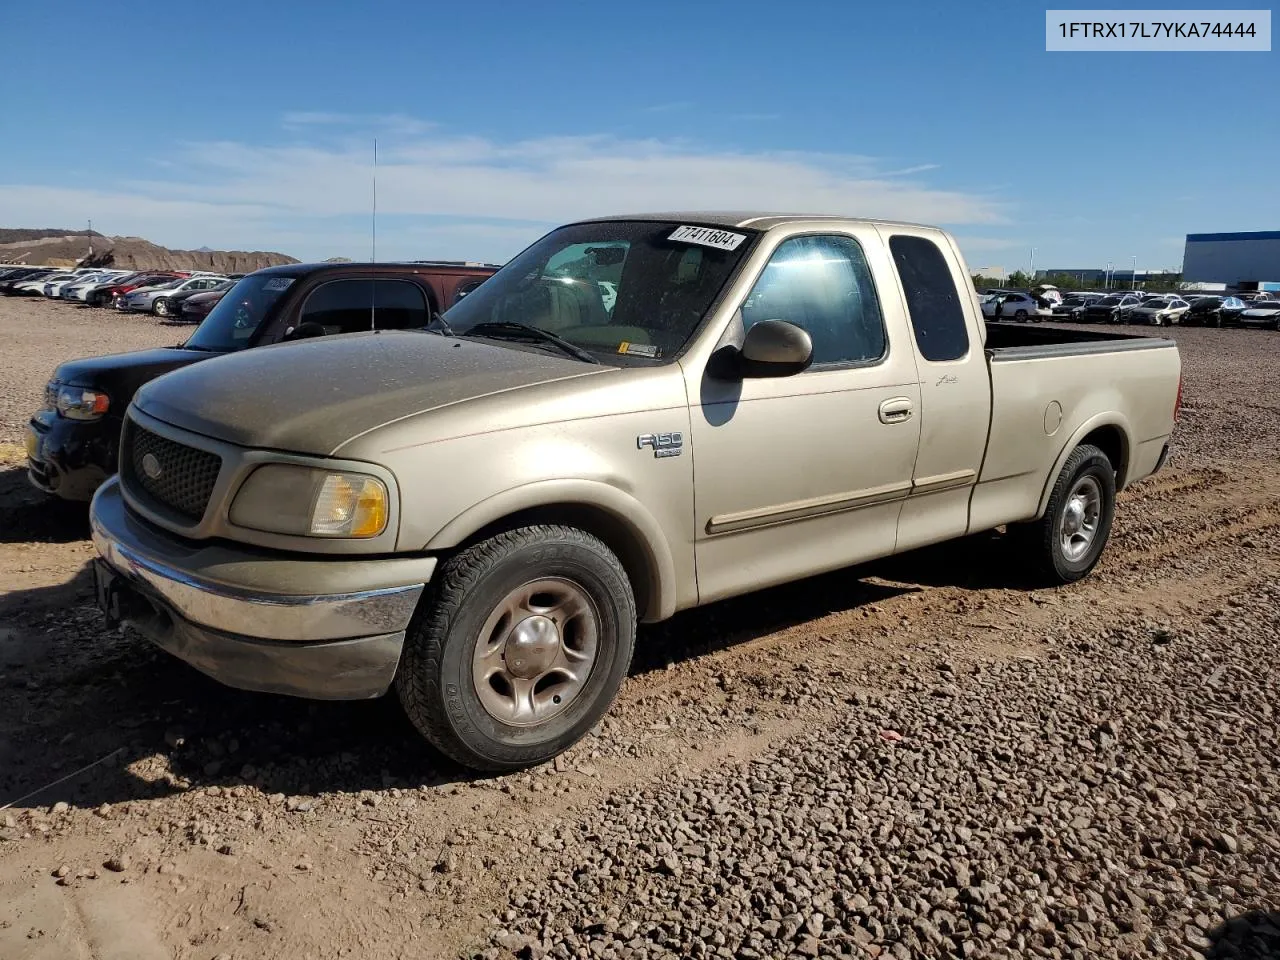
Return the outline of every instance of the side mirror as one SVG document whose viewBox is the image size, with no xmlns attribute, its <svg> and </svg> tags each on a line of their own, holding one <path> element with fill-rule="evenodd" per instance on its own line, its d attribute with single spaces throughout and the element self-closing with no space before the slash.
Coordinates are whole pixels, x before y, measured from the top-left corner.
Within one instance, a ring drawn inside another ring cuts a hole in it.
<svg viewBox="0 0 1280 960">
<path fill-rule="evenodd" d="M 281 340 L 290 341 L 321 336 L 325 336 L 325 329 L 321 324 L 311 321 L 306 321 L 287 331 Z"/>
<path fill-rule="evenodd" d="M 756 322 L 747 331 L 738 358 L 738 371 L 741 376 L 753 378 L 787 376 L 801 372 L 811 366 L 813 355 L 813 346 L 811 336 L 800 327 L 785 320 L 774 319 Z"/>
</svg>

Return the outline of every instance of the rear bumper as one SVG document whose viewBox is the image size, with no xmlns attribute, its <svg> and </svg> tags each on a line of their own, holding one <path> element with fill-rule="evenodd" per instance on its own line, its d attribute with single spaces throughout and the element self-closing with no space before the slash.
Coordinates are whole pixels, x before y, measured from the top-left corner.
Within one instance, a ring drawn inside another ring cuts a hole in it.
<svg viewBox="0 0 1280 960">
<path fill-rule="evenodd" d="M 385 694 L 394 677 L 408 624 L 437 561 L 422 557 L 375 560 L 315 560 L 261 550 L 180 540 L 128 512 L 115 479 L 103 485 L 94 498 L 90 514 L 93 540 L 100 558 L 94 565 L 100 603 L 110 618 L 128 622 L 152 642 L 229 687 L 318 699 L 367 699 Z"/>
</svg>

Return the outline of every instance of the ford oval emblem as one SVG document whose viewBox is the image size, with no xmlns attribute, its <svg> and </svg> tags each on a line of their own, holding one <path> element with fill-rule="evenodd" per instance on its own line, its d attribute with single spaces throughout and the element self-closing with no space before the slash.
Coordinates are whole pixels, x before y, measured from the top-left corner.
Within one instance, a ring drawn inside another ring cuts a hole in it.
<svg viewBox="0 0 1280 960">
<path fill-rule="evenodd" d="M 146 477 L 152 480 L 158 479 L 163 472 L 162 467 L 157 457 L 152 453 L 147 453 L 142 458 L 141 462 L 142 470 Z"/>
</svg>

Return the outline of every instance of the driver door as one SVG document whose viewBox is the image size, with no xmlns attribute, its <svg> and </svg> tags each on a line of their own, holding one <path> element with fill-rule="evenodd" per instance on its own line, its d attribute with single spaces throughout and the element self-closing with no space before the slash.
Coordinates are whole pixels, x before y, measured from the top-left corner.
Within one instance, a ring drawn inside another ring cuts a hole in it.
<svg viewBox="0 0 1280 960">
<path fill-rule="evenodd" d="M 696 558 L 700 601 L 705 602 L 894 553 L 900 511 L 910 490 L 920 434 L 920 387 L 892 267 L 872 226 L 832 232 L 785 237 L 778 242 L 731 322 L 745 330 L 762 319 L 785 319 L 807 330 L 815 346 L 811 368 L 790 376 L 721 381 L 705 373 L 690 386 L 692 447 L 695 459 Z"/>
</svg>

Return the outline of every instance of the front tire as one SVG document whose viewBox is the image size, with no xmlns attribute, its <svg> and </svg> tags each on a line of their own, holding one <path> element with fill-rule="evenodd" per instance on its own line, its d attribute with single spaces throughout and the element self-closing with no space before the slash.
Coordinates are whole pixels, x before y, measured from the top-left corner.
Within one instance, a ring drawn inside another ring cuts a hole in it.
<svg viewBox="0 0 1280 960">
<path fill-rule="evenodd" d="M 153 312 L 157 317 L 167 318 L 171 316 L 171 302 L 166 298 L 157 298 L 153 305 Z"/>
<path fill-rule="evenodd" d="M 402 707 L 415 727 L 436 748 L 465 767 L 488 771 L 506 771 L 540 764 L 561 753 L 584 736 L 606 712 L 626 676 L 634 648 L 637 617 L 633 592 L 623 565 L 602 541 L 580 530 L 559 524 L 517 528 L 472 545 L 441 565 L 408 630 L 395 684 Z"/>
<path fill-rule="evenodd" d="M 1010 529 L 1020 543 L 1021 550 L 1043 580 L 1056 586 L 1071 583 L 1086 576 L 1098 562 L 1109 536 L 1114 518 L 1116 491 L 1115 467 L 1098 447 L 1086 444 L 1076 448 L 1068 458 L 1056 481 L 1043 517 Z"/>
<path fill-rule="evenodd" d="M 1028 315 L 1026 310 L 1019 309 L 1015 312 L 1014 317 L 1017 322 L 1026 322 Z"/>
</svg>

